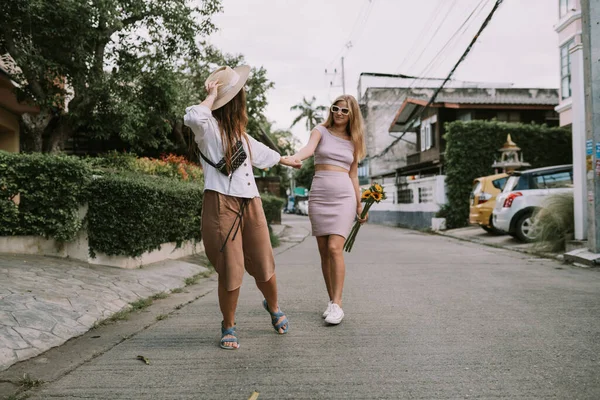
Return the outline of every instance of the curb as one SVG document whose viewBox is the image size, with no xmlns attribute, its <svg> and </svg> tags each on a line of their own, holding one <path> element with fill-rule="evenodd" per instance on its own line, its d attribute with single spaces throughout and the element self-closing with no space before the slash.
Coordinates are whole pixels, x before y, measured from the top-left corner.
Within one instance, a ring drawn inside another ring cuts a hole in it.
<svg viewBox="0 0 600 400">
<path fill-rule="evenodd" d="M 566 262 L 563 254 L 550 253 L 532 250 L 521 249 L 505 246 L 488 243 L 484 241 L 473 239 L 457 236 L 439 231 L 432 231 L 433 234 L 450 238 L 461 241 L 468 242 L 494 248 L 507 250 L 523 254 L 531 255 L 536 256 L 541 258 L 552 259 L 561 262 Z"/>
</svg>

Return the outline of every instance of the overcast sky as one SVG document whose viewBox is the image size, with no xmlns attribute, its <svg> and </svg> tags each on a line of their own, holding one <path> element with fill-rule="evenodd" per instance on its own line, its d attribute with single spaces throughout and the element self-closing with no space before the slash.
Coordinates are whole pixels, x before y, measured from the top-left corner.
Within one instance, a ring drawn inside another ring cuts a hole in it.
<svg viewBox="0 0 600 400">
<path fill-rule="evenodd" d="M 224 11 L 213 19 L 220 30 L 208 40 L 225 52 L 243 54 L 251 66 L 264 66 L 275 88 L 269 92 L 269 104 L 266 114 L 276 128 L 287 129 L 296 115 L 288 109 L 304 97 L 316 96 L 319 104 L 327 105 L 342 92 L 340 58 L 344 55 L 346 92 L 357 97 L 358 76 L 363 72 L 400 73 L 418 76 L 446 77 L 493 6 L 494 0 L 223 0 Z M 512 83 L 521 87 L 544 87 L 557 88 L 559 83 L 558 37 L 554 29 L 558 16 L 558 0 L 505 0 L 467 58 L 453 76 L 462 80 Z M 305 127 L 301 123 L 291 130 L 304 144 L 308 137 Z M 330 72 L 337 68 L 337 75 L 325 74 L 326 69 Z"/>
</svg>

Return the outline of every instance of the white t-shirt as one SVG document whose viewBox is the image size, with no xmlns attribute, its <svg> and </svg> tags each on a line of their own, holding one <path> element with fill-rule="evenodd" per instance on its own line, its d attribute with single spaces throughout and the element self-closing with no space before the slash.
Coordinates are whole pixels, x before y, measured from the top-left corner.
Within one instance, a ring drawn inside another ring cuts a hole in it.
<svg viewBox="0 0 600 400">
<path fill-rule="evenodd" d="M 253 173 L 252 166 L 262 169 L 271 167 L 277 164 L 280 160 L 279 154 L 248 135 L 251 148 L 249 153 L 247 142 L 241 139 L 248 158 L 232 175 L 231 180 L 226 176 L 200 158 L 204 172 L 205 186 L 204 190 L 212 190 L 223 194 L 237 197 L 248 198 L 258 197 L 259 195 Z M 216 164 L 224 157 L 224 152 L 217 120 L 213 116 L 211 111 L 208 107 L 201 105 L 196 105 L 187 108 L 184 118 L 184 124 L 192 129 L 197 144 L 203 155 Z"/>
</svg>

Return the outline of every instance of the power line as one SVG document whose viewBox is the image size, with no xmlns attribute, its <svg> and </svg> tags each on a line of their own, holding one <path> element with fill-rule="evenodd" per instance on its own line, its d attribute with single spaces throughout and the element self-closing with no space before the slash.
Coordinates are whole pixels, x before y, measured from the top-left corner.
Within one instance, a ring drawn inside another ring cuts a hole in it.
<svg viewBox="0 0 600 400">
<path fill-rule="evenodd" d="M 459 38 L 466 33 L 471 24 L 475 20 L 473 18 L 475 14 L 479 15 L 483 9 L 482 4 L 486 1 L 490 2 L 492 0 L 480 0 L 479 2 L 473 10 L 444 45 L 431 59 L 427 66 L 416 76 L 408 86 L 404 88 L 400 88 L 407 92 L 416 87 L 418 83 L 427 80 L 431 80 L 425 76 L 431 72 L 431 69 L 446 50 L 451 42 L 452 43 L 460 32 Z M 382 100 L 383 106 L 393 106 L 397 105 L 398 101 L 389 101 L 392 99 L 397 99 L 397 97 L 394 93 L 390 93 Z M 389 123 L 386 121 L 379 121 L 375 127 L 375 131 L 377 131 L 384 125 Z M 460 40 L 456 40 L 454 43 L 453 48 Z M 448 56 L 444 55 L 444 59 Z M 401 136 L 401 140 L 404 140 Z M 409 141 L 409 143 L 414 143 Z"/>
<path fill-rule="evenodd" d="M 451 78 L 454 73 L 470 52 L 480 35 L 487 26 L 495 13 L 504 0 L 496 0 L 496 1 L 492 9 L 471 41 L 468 46 L 441 85 L 436 90 L 429 100 L 425 107 L 424 107 L 417 113 L 407 121 L 406 126 L 410 126 L 416 118 L 420 117 L 429 107 L 435 100 L 440 91 L 442 90 L 445 85 Z M 394 145 L 400 141 L 406 132 L 404 132 L 401 136 L 395 139 L 383 151 L 376 155 L 371 157 L 371 159 L 380 157 L 385 155 Z"/>
</svg>

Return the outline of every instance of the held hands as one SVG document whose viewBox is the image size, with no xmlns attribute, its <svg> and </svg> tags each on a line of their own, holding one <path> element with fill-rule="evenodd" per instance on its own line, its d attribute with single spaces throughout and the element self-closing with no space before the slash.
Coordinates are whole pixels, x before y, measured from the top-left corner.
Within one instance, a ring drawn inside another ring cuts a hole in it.
<svg viewBox="0 0 600 400">
<path fill-rule="evenodd" d="M 291 167 L 297 169 L 301 168 L 302 164 L 302 161 L 297 158 L 293 156 L 282 156 L 280 160 L 280 164 Z"/>
<path fill-rule="evenodd" d="M 361 219 L 362 210 L 362 206 L 358 206 L 356 212 L 357 210 L 357 214 L 356 218 L 357 220 L 360 224 L 364 224 L 368 219 L 368 213 L 366 214 L 364 220 L 362 217 Z"/>
</svg>

